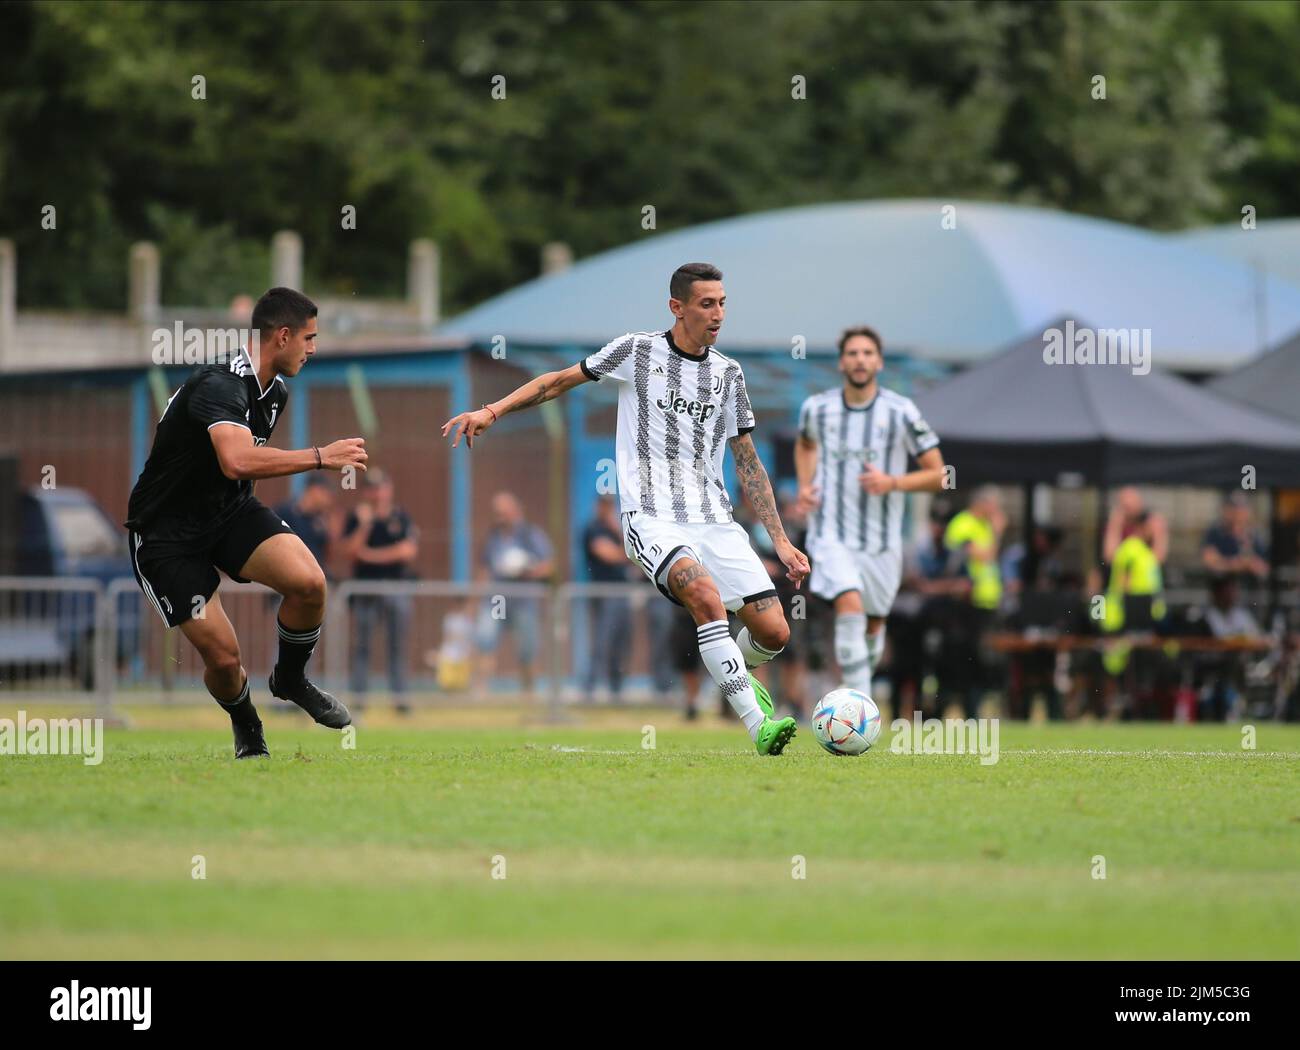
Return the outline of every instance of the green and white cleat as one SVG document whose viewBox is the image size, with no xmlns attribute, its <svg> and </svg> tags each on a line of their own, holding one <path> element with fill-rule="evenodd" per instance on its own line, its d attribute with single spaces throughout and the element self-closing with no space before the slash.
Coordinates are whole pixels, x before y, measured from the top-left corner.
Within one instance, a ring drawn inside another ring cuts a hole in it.
<svg viewBox="0 0 1300 1050">
<path fill-rule="evenodd" d="M 767 717 L 760 727 L 755 742 L 756 747 L 760 755 L 779 755 L 796 733 L 797 726 L 794 718 L 788 717 L 778 720 Z"/>
<path fill-rule="evenodd" d="M 770 695 L 762 684 L 753 674 L 749 673 L 748 677 L 755 695 L 756 701 L 766 717 L 770 719 L 774 717 L 774 706 Z"/>
</svg>

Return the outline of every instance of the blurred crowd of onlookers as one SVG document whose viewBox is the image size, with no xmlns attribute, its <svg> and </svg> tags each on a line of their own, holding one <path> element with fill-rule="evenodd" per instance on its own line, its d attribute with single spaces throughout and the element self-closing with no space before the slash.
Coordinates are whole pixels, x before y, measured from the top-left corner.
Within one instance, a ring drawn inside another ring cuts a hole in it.
<svg viewBox="0 0 1300 1050">
<path fill-rule="evenodd" d="M 335 484 L 324 475 L 309 475 L 299 496 L 275 509 L 303 540 L 331 582 L 343 579 L 386 581 L 410 578 L 419 549 L 419 533 L 406 512 L 396 502 L 392 480 L 380 469 L 372 468 L 362 476 L 359 498 L 351 509 L 344 510 Z M 349 603 L 351 644 L 350 683 L 353 707 L 363 709 L 371 677 L 371 652 L 378 633 L 382 632 L 385 645 L 381 665 L 397 709 L 406 710 L 412 599 L 408 594 L 354 594 Z"/>
<path fill-rule="evenodd" d="M 925 526 L 905 552 L 902 587 L 887 625 L 887 646 L 875 683 L 896 714 L 961 712 L 973 717 L 993 692 L 1005 702 L 1002 713 L 1025 718 L 1034 710 L 1047 717 L 1163 717 L 1226 719 L 1242 717 L 1252 696 L 1295 719 L 1300 663 L 1284 620 L 1261 622 L 1270 605 L 1268 547 L 1243 492 L 1228 495 L 1199 547 L 1199 564 L 1180 566 L 1180 577 L 1200 580 L 1208 600 L 1169 606 L 1165 582 L 1170 546 L 1169 523 L 1133 488 L 1119 489 L 1108 511 L 1093 570 L 1071 569 L 1089 559 L 1063 557 L 1070 535 L 1057 525 L 1039 524 L 1011 543 L 1000 489 L 990 486 L 975 490 L 963 508 L 941 494 L 930 501 Z M 596 588 L 572 606 L 584 664 L 575 669 L 578 699 L 621 703 L 638 646 L 656 695 L 676 696 L 689 717 L 723 704 L 709 676 L 701 674 L 694 625 L 685 610 L 648 593 L 618 587 Z M 313 552 L 332 580 L 384 581 L 411 578 L 420 537 L 383 471 L 371 469 L 349 511 L 325 477 L 311 477 L 297 499 L 277 509 Z M 442 690 L 459 691 L 506 673 L 527 693 L 534 689 L 552 638 L 543 601 L 505 593 L 453 598 L 442 619 L 438 646 L 422 656 Z M 767 566 L 792 628 L 783 656 L 757 671 L 780 704 L 802 714 L 816 697 L 839 684 L 832 651 L 833 613 L 829 604 L 790 584 L 765 532 L 745 505 L 735 513 Z M 361 708 L 373 677 L 384 677 L 396 707 L 405 711 L 411 655 L 412 597 L 379 589 L 350 597 L 351 692 Z M 491 499 L 491 525 L 475 541 L 475 582 L 506 584 L 553 581 L 556 572 L 552 541 L 511 492 L 499 492 Z M 644 583 L 625 553 L 616 498 L 603 494 L 580 534 L 586 581 L 596 584 Z M 793 494 L 781 493 L 781 514 L 792 540 L 803 549 L 805 521 Z M 1254 645 L 1190 646 L 1193 638 L 1256 641 Z M 1058 645 L 1060 639 L 1096 639 L 1096 644 Z M 507 638 L 512 660 L 498 666 Z M 995 644 L 1020 638 L 1020 647 Z"/>
<path fill-rule="evenodd" d="M 1007 519 L 997 487 L 974 491 L 968 507 L 955 513 L 939 498 L 931 505 L 928 534 L 909 552 L 902 593 L 889 622 L 893 652 L 885 669 L 901 710 L 956 704 L 971 717 L 990 688 L 1004 696 L 1007 715 L 1026 717 L 1036 701 L 1050 719 L 1082 715 L 1223 720 L 1243 717 L 1252 698 L 1260 711 L 1295 718 L 1297 658 L 1284 615 L 1262 624 L 1263 613 L 1270 608 L 1268 547 L 1243 492 L 1224 497 L 1217 520 L 1203 533 L 1195 563 L 1176 566 L 1179 579 L 1198 582 L 1203 597 L 1171 604 L 1166 583 L 1170 549 L 1168 522 L 1132 486 L 1119 490 L 1109 508 L 1094 569 L 1072 572 L 1062 552 L 1069 537 L 1061 527 L 1035 523 L 1027 538 L 1006 543 Z"/>
</svg>

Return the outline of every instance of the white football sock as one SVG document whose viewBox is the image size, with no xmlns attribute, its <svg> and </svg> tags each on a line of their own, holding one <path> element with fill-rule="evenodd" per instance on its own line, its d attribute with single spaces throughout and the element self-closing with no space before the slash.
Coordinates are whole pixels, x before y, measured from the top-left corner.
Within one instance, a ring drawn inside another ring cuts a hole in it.
<svg viewBox="0 0 1300 1050">
<path fill-rule="evenodd" d="M 746 670 L 741 650 L 729 634 L 728 623 L 725 619 L 698 625 L 697 632 L 700 654 L 709 673 L 739 717 L 753 740 L 765 717 L 758 705 Z"/>
<path fill-rule="evenodd" d="M 741 651 L 747 667 L 754 668 L 769 661 L 779 654 L 784 649 L 770 650 L 760 645 L 753 640 L 748 627 L 742 627 L 735 640 L 737 645 Z"/>
<path fill-rule="evenodd" d="M 835 617 L 835 645 L 836 657 L 844 684 L 849 687 L 866 693 L 870 691 L 872 663 L 867 642 L 865 613 L 840 614 Z"/>
<path fill-rule="evenodd" d="M 882 624 L 875 634 L 868 633 L 866 637 L 868 655 L 870 662 L 870 667 L 873 673 L 878 670 L 883 657 L 886 625 Z"/>
</svg>

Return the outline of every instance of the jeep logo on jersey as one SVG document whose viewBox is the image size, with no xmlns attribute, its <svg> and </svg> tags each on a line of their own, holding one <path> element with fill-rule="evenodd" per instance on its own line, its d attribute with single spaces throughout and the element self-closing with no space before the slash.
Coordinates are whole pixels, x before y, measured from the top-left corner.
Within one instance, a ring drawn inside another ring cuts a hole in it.
<svg viewBox="0 0 1300 1050">
<path fill-rule="evenodd" d="M 846 449 L 828 448 L 822 451 L 827 460 L 834 461 L 844 460 L 849 461 L 858 460 L 864 465 L 877 460 L 880 456 L 875 449 Z"/>
<path fill-rule="evenodd" d="M 664 398 L 657 400 L 656 405 L 666 411 L 671 410 L 702 422 L 706 421 L 716 409 L 715 405 L 697 400 L 689 400 L 680 394 L 678 390 L 673 389 L 666 391 Z"/>
</svg>

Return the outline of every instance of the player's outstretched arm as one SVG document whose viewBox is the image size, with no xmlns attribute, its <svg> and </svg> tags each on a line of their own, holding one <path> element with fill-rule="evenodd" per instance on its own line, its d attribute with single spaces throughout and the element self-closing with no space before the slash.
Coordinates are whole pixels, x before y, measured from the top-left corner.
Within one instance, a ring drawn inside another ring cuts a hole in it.
<svg viewBox="0 0 1300 1050">
<path fill-rule="evenodd" d="M 443 438 L 454 430 L 453 448 L 457 447 L 463 435 L 472 449 L 474 438 L 482 433 L 502 416 L 552 400 L 576 386 L 590 380 L 578 363 L 568 368 L 544 374 L 529 381 L 505 397 L 476 411 L 462 412 L 446 422 L 441 429 Z"/>
<path fill-rule="evenodd" d="M 341 470 L 350 465 L 366 471 L 367 455 L 362 438 L 341 439 L 318 449 L 284 450 L 255 445 L 251 431 L 244 427 L 232 424 L 216 424 L 208 430 L 223 475 L 233 480 L 253 480 L 291 475 L 317 469 Z"/>
<path fill-rule="evenodd" d="M 787 569 L 787 577 L 798 586 L 811 570 L 807 557 L 790 542 L 781 523 L 769 477 L 759 458 L 749 433 L 732 438 L 728 442 L 742 487 L 756 515 L 772 539 L 775 552 Z"/>
<path fill-rule="evenodd" d="M 820 493 L 814 483 L 819 452 L 819 447 L 817 442 L 801 434 L 795 442 L 794 455 L 798 488 L 798 507 L 800 512 L 806 514 L 820 505 Z"/>
</svg>

